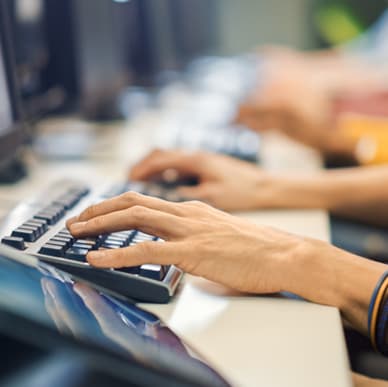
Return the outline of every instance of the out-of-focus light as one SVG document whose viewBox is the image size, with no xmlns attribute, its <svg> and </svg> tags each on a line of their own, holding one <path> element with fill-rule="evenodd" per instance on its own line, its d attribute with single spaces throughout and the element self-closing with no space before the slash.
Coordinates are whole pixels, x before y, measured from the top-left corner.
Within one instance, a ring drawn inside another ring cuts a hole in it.
<svg viewBox="0 0 388 387">
<path fill-rule="evenodd" d="M 113 2 L 120 3 L 126 3 L 132 0 L 113 0 Z"/>
</svg>

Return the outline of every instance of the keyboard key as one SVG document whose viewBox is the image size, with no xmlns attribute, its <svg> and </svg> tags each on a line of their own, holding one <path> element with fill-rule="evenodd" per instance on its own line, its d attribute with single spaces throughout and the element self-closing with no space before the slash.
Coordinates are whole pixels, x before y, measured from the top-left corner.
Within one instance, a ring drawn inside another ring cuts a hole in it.
<svg viewBox="0 0 388 387">
<path fill-rule="evenodd" d="M 84 262 L 86 262 L 86 256 L 89 251 L 87 250 L 89 249 L 73 248 L 69 248 L 65 253 L 65 258 L 67 258 L 73 260 Z"/>
<path fill-rule="evenodd" d="M 73 248 L 82 249 L 84 249 L 89 251 L 93 249 L 94 249 L 94 247 L 88 244 L 85 244 L 77 242 L 72 245 Z"/>
<path fill-rule="evenodd" d="M 33 232 L 33 236 L 34 240 L 32 241 L 36 241 L 41 235 L 39 231 L 39 227 L 35 226 L 29 226 L 25 224 L 23 224 L 18 228 L 21 228 L 27 230 L 31 230 Z"/>
<path fill-rule="evenodd" d="M 49 240 L 49 242 L 61 242 L 67 246 L 67 247 L 71 245 L 72 241 L 72 238 L 69 238 L 56 236 Z"/>
<path fill-rule="evenodd" d="M 71 196 L 63 196 L 57 199 L 52 203 L 55 205 L 61 206 L 66 210 L 68 210 L 74 207 L 79 201 L 79 197 L 73 195 Z"/>
<path fill-rule="evenodd" d="M 57 221 L 57 219 L 51 214 L 43 212 L 39 212 L 33 217 L 36 219 L 40 219 L 44 220 L 50 225 L 54 225 Z"/>
<path fill-rule="evenodd" d="M 61 231 L 57 234 L 56 235 L 56 236 L 66 238 L 74 239 L 72 235 L 71 236 L 70 232 L 67 232 Z"/>
<path fill-rule="evenodd" d="M 39 232 L 39 236 L 42 236 L 48 229 L 47 224 L 45 221 L 41 221 L 41 222 L 37 220 L 30 220 L 28 221 L 22 225 L 22 227 L 27 226 L 31 227 L 35 227 L 38 231 Z"/>
<path fill-rule="evenodd" d="M 105 243 L 120 244 L 118 245 L 123 246 L 127 243 L 127 239 L 125 238 L 123 238 L 109 237 L 103 242 Z"/>
<path fill-rule="evenodd" d="M 69 194 L 73 194 L 81 198 L 87 195 L 90 191 L 90 190 L 87 186 L 83 187 L 71 188 L 68 192 Z"/>
<path fill-rule="evenodd" d="M 6 237 L 2 238 L 1 243 L 15 248 L 19 250 L 23 250 L 26 249 L 25 243 L 23 238 L 19 237 L 7 236 L 9 237 Z"/>
<path fill-rule="evenodd" d="M 48 244 L 43 245 L 39 251 L 40 254 L 52 256 L 57 257 L 63 257 L 64 253 L 65 247 L 60 245 L 46 243 Z"/>
<path fill-rule="evenodd" d="M 160 265 L 149 264 L 145 264 L 140 267 L 140 275 L 149 278 L 157 280 L 161 280 L 163 279 L 165 275 L 165 271 L 164 267 Z"/>
<path fill-rule="evenodd" d="M 62 241 L 55 241 L 51 239 L 47 243 L 51 245 L 61 246 L 63 249 L 64 251 L 67 247 L 67 243 Z"/>
<path fill-rule="evenodd" d="M 24 224 L 19 227 L 21 228 L 31 230 L 32 230 L 34 234 L 34 238 L 36 241 L 39 237 L 40 239 L 41 234 L 39 226 L 33 225 L 27 225 L 25 222 Z"/>
<path fill-rule="evenodd" d="M 98 244 L 98 240 L 96 239 L 79 239 L 75 240 L 75 243 L 80 243 L 92 246 L 94 247 L 95 246 Z"/>
<path fill-rule="evenodd" d="M 154 236 L 147 234 L 146 234 L 142 232 L 137 232 L 134 236 L 132 240 L 133 242 L 148 241 L 152 241 L 154 240 Z"/>
<path fill-rule="evenodd" d="M 30 242 L 34 242 L 36 239 L 36 232 L 35 232 L 31 229 L 19 227 L 12 232 L 11 236 L 17 237 L 21 237 L 22 238 L 26 241 Z"/>
<path fill-rule="evenodd" d="M 108 243 L 110 242 L 104 242 L 101 246 L 102 248 L 107 249 L 116 249 L 124 247 L 122 243 L 112 242 Z"/>
<path fill-rule="evenodd" d="M 71 235 L 69 230 L 67 228 L 63 228 L 63 229 L 59 231 L 59 233 Z"/>
</svg>

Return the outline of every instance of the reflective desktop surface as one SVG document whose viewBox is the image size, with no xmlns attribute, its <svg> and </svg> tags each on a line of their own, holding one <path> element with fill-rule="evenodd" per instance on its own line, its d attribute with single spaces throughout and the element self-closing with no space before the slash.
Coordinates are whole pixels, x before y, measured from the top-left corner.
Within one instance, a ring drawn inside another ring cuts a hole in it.
<svg viewBox="0 0 388 387">
<path fill-rule="evenodd" d="M 207 364 L 205 360 L 183 342 L 153 314 L 145 311 L 128 302 L 124 302 L 94 289 L 85 283 L 76 281 L 66 274 L 36 260 L 0 246 L 0 308 L 44 326 L 57 330 L 62 335 L 70 335 L 80 341 L 90 343 L 114 352 L 131 362 L 135 362 L 160 371 L 187 378 L 203 385 L 220 386 L 230 386 L 227 382 Z"/>
</svg>

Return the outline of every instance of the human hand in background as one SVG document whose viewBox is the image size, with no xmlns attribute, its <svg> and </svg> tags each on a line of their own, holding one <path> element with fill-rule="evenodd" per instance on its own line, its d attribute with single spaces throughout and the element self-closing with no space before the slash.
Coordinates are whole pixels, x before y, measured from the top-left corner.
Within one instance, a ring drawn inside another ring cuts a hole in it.
<svg viewBox="0 0 388 387">
<path fill-rule="evenodd" d="M 182 151 L 169 151 L 155 150 L 131 169 L 130 178 L 134 180 L 147 180 L 172 176 L 177 179 L 194 178 L 198 180 L 198 186 L 183 186 L 178 188 L 178 193 L 184 197 L 202 200 L 220 209 L 231 211 L 236 210 L 245 210 L 263 207 L 270 207 L 273 202 L 273 186 L 270 175 L 250 163 L 241 161 L 226 156 L 202 152 L 191 153 Z"/>
<path fill-rule="evenodd" d="M 310 52 L 305 53 L 282 47 L 270 47 L 261 50 L 260 54 L 264 59 L 264 71 L 259 77 L 264 79 L 259 86 L 240 107 L 236 118 L 237 122 L 258 131 L 269 129 L 278 129 L 290 137 L 300 142 L 313 147 L 325 154 L 353 157 L 356 143 L 338 129 L 338 100 L 342 106 L 347 99 L 361 98 L 365 95 L 372 95 L 382 91 L 386 74 L 354 57 L 346 56 L 336 51 Z"/>
</svg>

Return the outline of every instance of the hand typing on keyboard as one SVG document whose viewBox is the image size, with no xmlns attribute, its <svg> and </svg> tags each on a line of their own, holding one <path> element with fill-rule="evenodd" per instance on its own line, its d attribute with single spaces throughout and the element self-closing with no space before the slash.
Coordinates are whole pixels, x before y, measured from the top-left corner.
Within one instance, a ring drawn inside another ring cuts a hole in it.
<svg viewBox="0 0 388 387">
<path fill-rule="evenodd" d="M 159 177 L 168 171 L 175 170 L 179 178 L 195 178 L 200 182 L 195 186 L 182 186 L 176 190 L 181 196 L 201 200 L 223 210 L 245 210 L 257 208 L 270 207 L 274 205 L 274 185 L 275 181 L 271 175 L 260 169 L 254 164 L 238 160 L 227 156 L 202 152 L 192 152 L 155 150 L 138 164 L 132 168 L 130 177 L 134 180 L 146 181 L 155 177 Z"/>
<path fill-rule="evenodd" d="M 69 230 L 76 238 L 85 238 L 103 233 L 134 229 L 164 238 L 165 243 L 150 241 L 119 249 L 99 250 L 90 251 L 87 255 L 87 259 L 91 265 L 101 268 L 117 268 L 141 265 L 147 263 L 161 265 L 172 264 L 186 272 L 215 281 L 243 292 L 260 293 L 270 293 L 284 291 L 296 294 L 308 300 L 339 308 L 345 320 L 365 335 L 369 330 L 368 313 L 372 292 L 377 283 L 386 285 L 386 265 L 361 258 L 321 241 L 300 237 L 270 228 L 257 225 L 217 210 L 203 203 L 197 202 L 174 203 L 133 193 L 126 193 L 90 207 L 75 218 L 68 221 Z"/>
<path fill-rule="evenodd" d="M 82 238 L 134 229 L 163 238 L 165 243 L 148 241 L 119 249 L 91 250 L 86 257 L 91 265 L 101 268 L 117 268 L 138 266 L 146 263 L 160 265 L 172 264 L 187 272 L 213 280 L 241 291 L 267 293 L 280 291 L 283 285 L 282 281 L 289 269 L 283 257 L 300 244 L 300 238 L 268 228 L 258 226 L 215 209 L 205 204 L 197 202 L 174 203 L 130 192 L 89 207 L 77 217 L 69 220 L 67 225 L 72 235 L 77 238 Z"/>
</svg>

